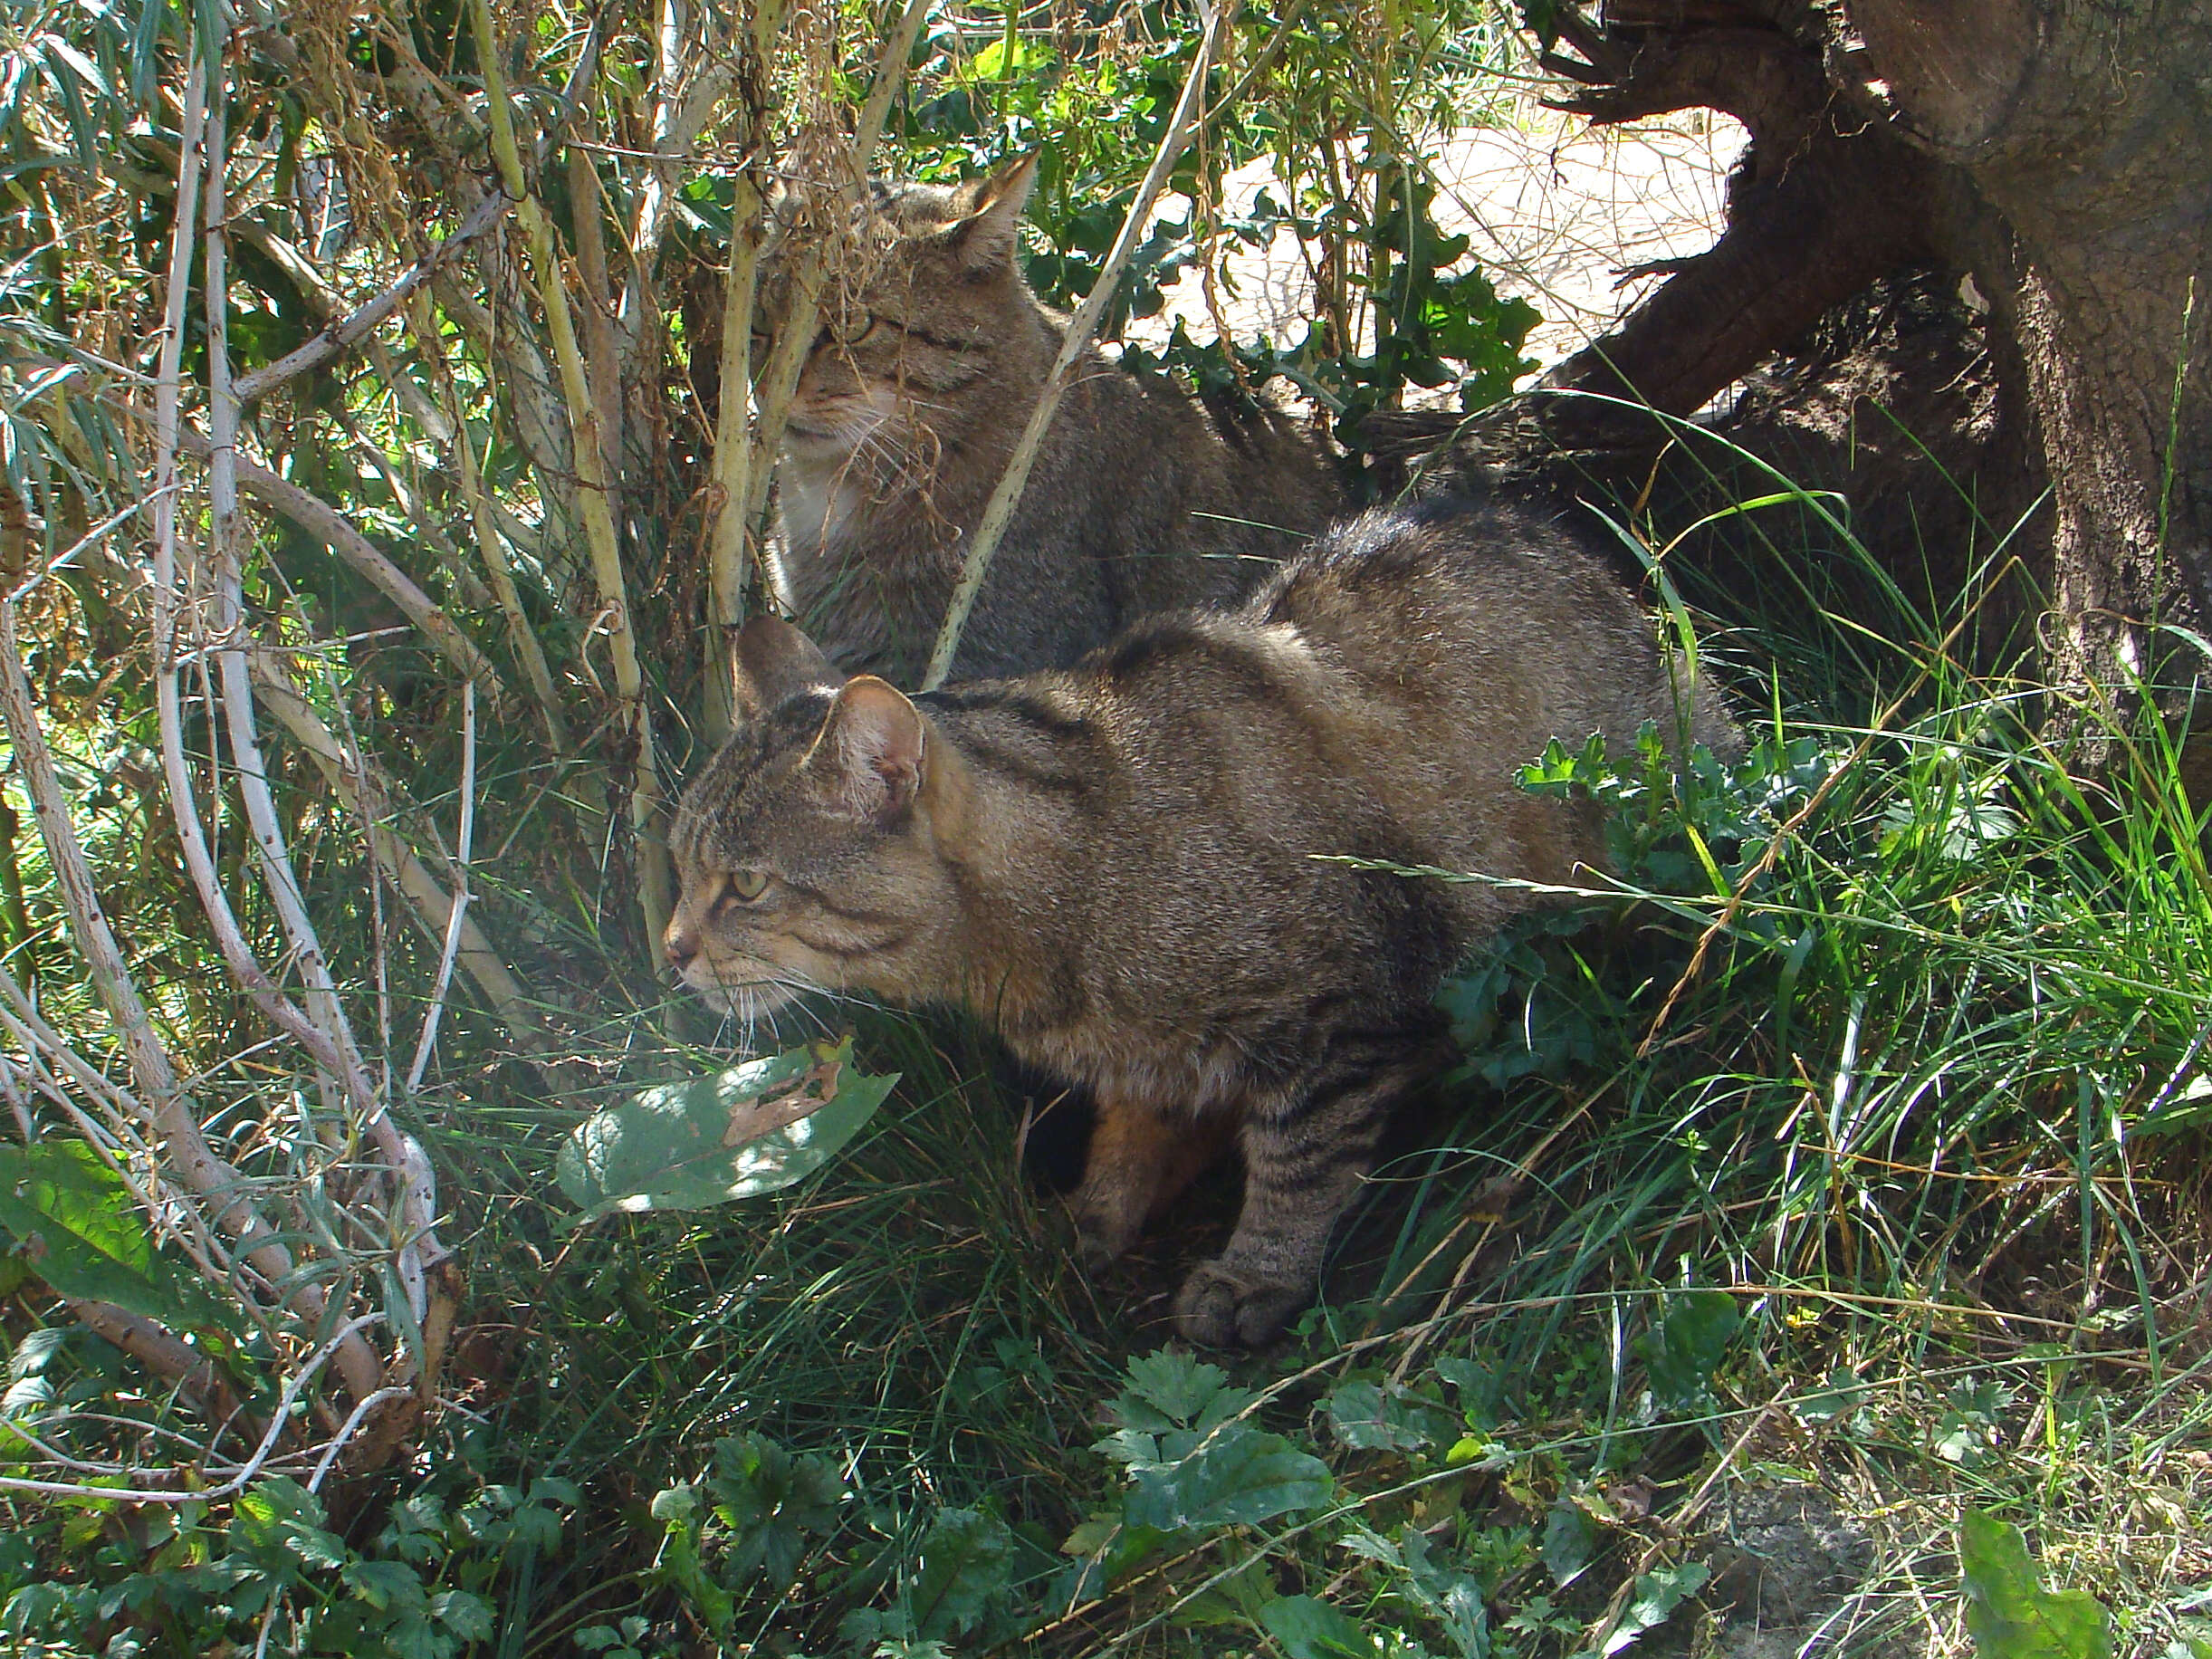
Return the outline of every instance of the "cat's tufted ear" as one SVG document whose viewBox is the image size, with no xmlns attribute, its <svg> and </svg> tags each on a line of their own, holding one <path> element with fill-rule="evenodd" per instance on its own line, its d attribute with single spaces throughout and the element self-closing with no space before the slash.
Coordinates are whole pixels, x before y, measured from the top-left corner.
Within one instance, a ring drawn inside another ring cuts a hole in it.
<svg viewBox="0 0 2212 1659">
<path fill-rule="evenodd" d="M 789 622 L 767 613 L 750 619 L 738 632 L 735 647 L 736 665 L 735 684 L 737 712 L 745 720 L 756 719 L 788 696 L 820 686 L 838 686 L 845 678 L 807 636 Z"/>
<path fill-rule="evenodd" d="M 1012 264 L 1018 249 L 1020 224 L 1036 182 L 1039 157 L 1033 153 L 963 190 L 963 215 L 955 232 L 963 259 L 972 272 Z"/>
<path fill-rule="evenodd" d="M 857 815 L 887 825 L 908 809 L 921 788 L 924 731 L 922 714 L 904 694 L 874 675 L 861 675 L 846 683 L 805 764 L 818 771 L 835 793 Z"/>
</svg>

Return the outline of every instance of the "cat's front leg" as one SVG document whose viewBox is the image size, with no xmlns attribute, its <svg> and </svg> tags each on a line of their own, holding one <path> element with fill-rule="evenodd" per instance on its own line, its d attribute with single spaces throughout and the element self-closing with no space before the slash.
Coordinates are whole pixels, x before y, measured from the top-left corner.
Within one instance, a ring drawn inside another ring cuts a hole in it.
<svg viewBox="0 0 2212 1659">
<path fill-rule="evenodd" d="M 1096 1116 L 1081 1182 L 1070 1201 L 1078 1228 L 1080 1249 L 1087 1265 L 1099 1266 L 1122 1255 L 1135 1242 L 1147 1222 L 1173 1200 L 1226 1148 L 1236 1124 L 1232 1117 L 1195 1117 L 1186 1113 L 1163 1114 L 1102 1089 L 1096 1096 Z"/>
<path fill-rule="evenodd" d="M 1221 1255 L 1193 1269 L 1177 1296 L 1175 1316 L 1178 1331 L 1191 1341 L 1218 1347 L 1259 1347 L 1274 1338 L 1314 1298 L 1329 1232 L 1359 1188 L 1394 1102 L 1450 1059 L 1450 1042 L 1431 1028 L 1332 1034 L 1317 1066 L 1290 1088 L 1250 1102 L 1240 1138 L 1246 1165 L 1245 1194 L 1237 1226 Z"/>
</svg>

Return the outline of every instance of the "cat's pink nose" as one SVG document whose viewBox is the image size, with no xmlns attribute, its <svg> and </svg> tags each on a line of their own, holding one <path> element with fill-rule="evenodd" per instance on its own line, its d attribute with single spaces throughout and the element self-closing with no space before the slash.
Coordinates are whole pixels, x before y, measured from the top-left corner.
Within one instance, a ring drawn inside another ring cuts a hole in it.
<svg viewBox="0 0 2212 1659">
<path fill-rule="evenodd" d="M 685 970 L 698 954 L 699 944 L 696 935 L 687 929 L 671 926 L 665 936 L 665 951 L 671 966 L 679 972 Z"/>
</svg>

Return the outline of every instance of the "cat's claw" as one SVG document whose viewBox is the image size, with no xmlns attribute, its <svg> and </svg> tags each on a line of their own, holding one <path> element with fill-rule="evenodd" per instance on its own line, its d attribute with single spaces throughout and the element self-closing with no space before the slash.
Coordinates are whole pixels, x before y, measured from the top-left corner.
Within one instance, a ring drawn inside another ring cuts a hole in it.
<svg viewBox="0 0 2212 1659">
<path fill-rule="evenodd" d="M 1271 1341 L 1311 1299 L 1310 1287 L 1249 1280 L 1223 1270 L 1217 1262 L 1204 1262 L 1193 1270 L 1185 1280 L 1176 1299 L 1174 1318 L 1178 1333 L 1190 1342 L 1209 1347 L 1257 1348 Z"/>
</svg>

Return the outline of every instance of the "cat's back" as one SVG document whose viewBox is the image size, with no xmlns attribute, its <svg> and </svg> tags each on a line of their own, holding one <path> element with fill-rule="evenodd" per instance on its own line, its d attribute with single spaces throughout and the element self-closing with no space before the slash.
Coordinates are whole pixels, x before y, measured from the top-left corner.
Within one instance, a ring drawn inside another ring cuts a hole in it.
<svg viewBox="0 0 2212 1659">
<path fill-rule="evenodd" d="M 1304 419 L 1269 399 L 1229 394 L 1198 398 L 1165 378 L 1115 369 L 1092 352 L 1054 426 L 1048 481 L 1035 494 L 1033 540 L 1047 544 L 1077 503 L 1087 510 L 1089 533 L 1124 619 L 1181 607 L 1230 601 L 1253 590 L 1351 505 L 1335 465 Z"/>
<path fill-rule="evenodd" d="M 1593 820 L 1569 817 L 1517 787 L 1516 775 L 1555 736 L 1574 746 L 1600 733 L 1617 747 L 1653 722 L 1671 748 L 1700 742 L 1727 752 L 1740 740 L 1713 687 L 1692 683 L 1611 561 L 1559 515 L 1500 503 L 1443 502 L 1371 511 L 1331 532 L 1246 603 L 1240 620 L 1258 637 L 1288 633 L 1326 666 L 1326 724 L 1347 765 L 1355 769 L 1434 863 L 1556 881 L 1600 853 Z"/>
</svg>

